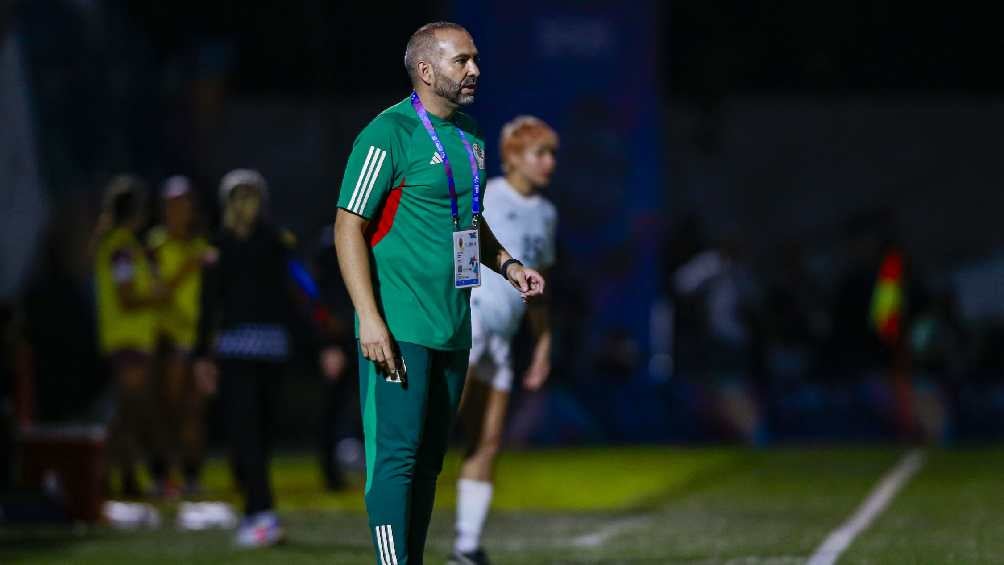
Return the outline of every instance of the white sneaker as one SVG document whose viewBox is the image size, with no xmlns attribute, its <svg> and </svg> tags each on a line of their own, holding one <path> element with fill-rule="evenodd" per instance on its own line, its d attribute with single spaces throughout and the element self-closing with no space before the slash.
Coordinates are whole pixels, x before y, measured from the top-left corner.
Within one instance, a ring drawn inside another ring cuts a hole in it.
<svg viewBox="0 0 1004 565">
<path fill-rule="evenodd" d="M 257 548 L 273 546 L 284 541 L 285 537 L 285 531 L 274 512 L 257 513 L 247 517 L 242 521 L 235 536 L 235 545 L 241 548 Z"/>
<path fill-rule="evenodd" d="M 159 511 L 151 505 L 144 503 L 110 501 L 104 503 L 102 511 L 104 517 L 111 526 L 120 529 L 155 528 L 160 527 L 161 519 Z"/>
<path fill-rule="evenodd" d="M 177 517 L 177 528 L 184 530 L 203 530 L 213 528 L 234 528 L 238 522 L 238 517 L 230 505 L 222 502 L 182 502 L 179 506 Z"/>
</svg>

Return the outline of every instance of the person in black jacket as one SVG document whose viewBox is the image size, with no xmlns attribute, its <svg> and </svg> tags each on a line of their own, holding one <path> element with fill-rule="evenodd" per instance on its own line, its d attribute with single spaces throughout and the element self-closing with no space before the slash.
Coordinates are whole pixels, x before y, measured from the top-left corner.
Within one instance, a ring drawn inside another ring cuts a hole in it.
<svg viewBox="0 0 1004 565">
<path fill-rule="evenodd" d="M 284 531 L 274 511 L 274 503 L 268 470 L 269 459 L 268 442 L 273 400 L 291 348 L 289 330 L 296 307 L 292 299 L 290 269 L 292 238 L 266 221 L 262 212 L 267 195 L 267 182 L 257 171 L 244 169 L 230 171 L 221 181 L 220 198 L 223 211 L 223 228 L 215 243 L 217 252 L 214 262 L 205 270 L 195 368 L 196 377 L 206 390 L 215 391 L 218 380 L 235 475 L 245 500 L 245 517 L 236 533 L 236 544 L 243 547 L 267 546 L 283 541 Z"/>
</svg>

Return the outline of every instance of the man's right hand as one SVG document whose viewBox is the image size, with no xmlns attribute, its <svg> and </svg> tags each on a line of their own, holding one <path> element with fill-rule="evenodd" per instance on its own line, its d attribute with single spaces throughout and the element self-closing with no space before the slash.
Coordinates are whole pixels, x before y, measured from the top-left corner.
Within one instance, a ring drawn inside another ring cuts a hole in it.
<svg viewBox="0 0 1004 565">
<path fill-rule="evenodd" d="M 396 360 L 397 348 L 380 313 L 374 293 L 372 274 L 370 267 L 371 250 L 364 236 L 370 221 L 344 209 L 339 209 L 335 220 L 335 240 L 340 271 L 354 306 L 359 315 L 359 336 L 360 348 L 364 357 L 372 362 L 387 375 L 394 374 L 399 368 Z"/>
<path fill-rule="evenodd" d="M 376 364 L 378 368 L 388 374 L 392 373 L 398 369 L 396 359 L 396 348 L 393 342 L 388 329 L 383 319 L 378 316 L 364 318 L 360 317 L 359 338 L 363 356 Z"/>
</svg>

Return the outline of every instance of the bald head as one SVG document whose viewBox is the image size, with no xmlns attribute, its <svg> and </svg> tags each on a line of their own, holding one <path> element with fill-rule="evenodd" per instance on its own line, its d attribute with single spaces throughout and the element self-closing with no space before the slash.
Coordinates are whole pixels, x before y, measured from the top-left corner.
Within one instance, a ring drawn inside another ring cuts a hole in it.
<svg viewBox="0 0 1004 565">
<path fill-rule="evenodd" d="M 418 62 L 423 61 L 432 64 L 440 55 L 439 39 L 436 32 L 445 31 L 459 32 L 470 36 L 469 32 L 462 26 L 452 22 L 440 21 L 425 24 L 413 33 L 408 42 L 405 53 L 404 62 L 407 71 L 413 82 L 418 81 Z"/>
</svg>

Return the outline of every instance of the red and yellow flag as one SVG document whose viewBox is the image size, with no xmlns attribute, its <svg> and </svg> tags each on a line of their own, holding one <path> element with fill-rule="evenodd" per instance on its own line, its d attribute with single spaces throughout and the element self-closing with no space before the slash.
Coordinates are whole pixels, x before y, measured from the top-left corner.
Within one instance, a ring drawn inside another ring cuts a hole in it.
<svg viewBox="0 0 1004 565">
<path fill-rule="evenodd" d="M 879 269 L 878 278 L 872 299 L 871 310 L 871 319 L 872 325 L 882 341 L 888 344 L 895 344 L 901 335 L 904 304 L 904 256 L 898 249 L 892 249 L 884 256 Z"/>
</svg>

